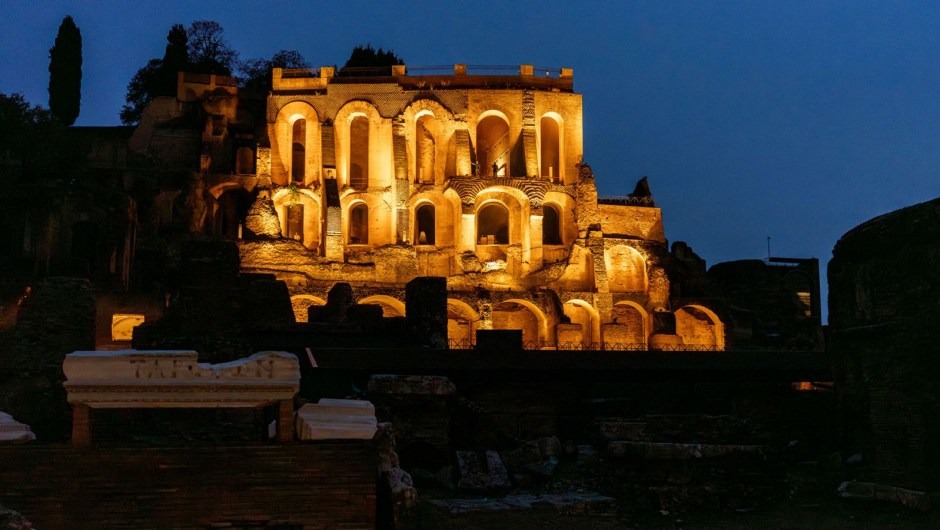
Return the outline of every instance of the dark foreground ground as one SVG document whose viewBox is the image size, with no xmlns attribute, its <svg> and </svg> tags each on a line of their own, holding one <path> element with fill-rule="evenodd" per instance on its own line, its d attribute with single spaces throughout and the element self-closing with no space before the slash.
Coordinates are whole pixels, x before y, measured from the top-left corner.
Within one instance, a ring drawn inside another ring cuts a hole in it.
<svg viewBox="0 0 940 530">
<path fill-rule="evenodd" d="M 614 505 L 607 507 L 574 506 L 562 509 L 550 506 L 500 511 L 473 511 L 453 515 L 445 508 L 435 505 L 434 501 L 455 498 L 449 491 L 422 489 L 420 506 L 414 520 L 414 528 L 457 530 L 510 529 L 517 530 L 544 529 L 823 529 L 940 529 L 940 511 L 919 512 L 891 503 L 839 499 L 835 492 L 839 482 L 839 473 L 822 471 L 801 464 L 785 472 L 785 497 L 762 505 L 734 509 L 699 506 L 688 509 L 656 510 L 651 507 L 649 495 L 623 484 L 603 484 L 604 478 L 578 477 L 563 470 L 558 480 L 539 491 L 544 494 L 554 491 L 586 491 L 593 486 L 600 486 L 593 490 L 616 498 Z"/>
</svg>

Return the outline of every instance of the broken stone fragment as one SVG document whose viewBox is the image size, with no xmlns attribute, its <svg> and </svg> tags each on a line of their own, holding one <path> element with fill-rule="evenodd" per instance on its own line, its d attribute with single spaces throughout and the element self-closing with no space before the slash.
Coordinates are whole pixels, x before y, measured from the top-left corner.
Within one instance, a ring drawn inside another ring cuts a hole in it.
<svg viewBox="0 0 940 530">
<path fill-rule="evenodd" d="M 35 440 L 35 435 L 28 425 L 16 421 L 11 415 L 4 412 L 0 412 L 0 443 L 26 442 Z"/>
</svg>

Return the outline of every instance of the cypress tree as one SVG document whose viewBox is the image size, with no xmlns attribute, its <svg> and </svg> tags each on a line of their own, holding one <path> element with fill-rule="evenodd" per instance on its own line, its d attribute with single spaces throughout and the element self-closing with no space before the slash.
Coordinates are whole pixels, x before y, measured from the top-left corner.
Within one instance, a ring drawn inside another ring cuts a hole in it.
<svg viewBox="0 0 940 530">
<path fill-rule="evenodd" d="M 82 42 L 80 30 L 75 24 L 71 16 L 65 16 L 58 30 L 54 45 L 50 50 L 49 108 L 53 116 L 62 123 L 68 126 L 72 125 L 78 117 L 80 110 L 81 88 Z"/>
</svg>

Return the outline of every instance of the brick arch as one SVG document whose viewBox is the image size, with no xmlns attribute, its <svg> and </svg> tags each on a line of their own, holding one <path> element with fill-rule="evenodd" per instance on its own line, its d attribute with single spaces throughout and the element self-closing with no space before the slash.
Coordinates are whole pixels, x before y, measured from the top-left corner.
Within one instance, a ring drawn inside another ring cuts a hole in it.
<svg viewBox="0 0 940 530">
<path fill-rule="evenodd" d="M 309 249 L 317 250 L 322 242 L 321 206 L 320 197 L 308 189 L 298 189 L 297 202 L 303 206 L 303 216 L 302 227 L 303 237 L 301 241 L 303 245 Z M 289 230 L 289 209 L 292 199 L 286 186 L 273 192 L 272 199 L 280 221 L 282 235 L 288 238 Z"/>
<path fill-rule="evenodd" d="M 648 345 L 648 340 L 650 332 L 650 318 L 648 312 L 638 303 L 628 300 L 623 300 L 615 303 L 611 310 L 611 322 L 604 325 L 604 335 L 605 349 L 619 343 L 622 347 L 627 346 L 631 347 L 638 346 L 645 349 Z"/>
<path fill-rule="evenodd" d="M 570 318 L 573 323 L 579 323 L 583 326 L 585 322 L 575 322 L 577 315 L 570 314 L 574 312 L 569 310 L 569 306 L 586 312 L 588 316 L 587 329 L 582 328 L 583 332 L 582 343 L 586 345 L 590 345 L 601 342 L 601 326 L 599 313 L 595 307 L 590 303 L 581 299 L 572 299 L 565 302 L 562 307 L 564 314 Z"/>
<path fill-rule="evenodd" d="M 565 183 L 564 164 L 565 157 L 564 148 L 564 119 L 558 112 L 550 111 L 542 114 L 537 123 L 537 130 L 540 178 L 550 178 L 548 166 L 552 166 L 551 177 L 552 182 Z M 545 121 L 550 119 L 554 124 Z"/>
<path fill-rule="evenodd" d="M 685 346 L 691 349 L 700 348 L 723 350 L 725 346 L 724 327 L 719 317 L 711 310 L 704 306 L 695 304 L 689 304 L 678 309 L 674 312 L 676 319 L 676 334 L 682 338 Z"/>
<path fill-rule="evenodd" d="M 610 293 L 629 292 L 646 292 L 648 288 L 648 283 L 646 267 L 646 260 L 642 254 L 634 248 L 626 245 L 617 245 L 605 250 L 605 263 L 607 271 L 609 289 Z"/>
<path fill-rule="evenodd" d="M 317 296 L 305 294 L 297 294 L 299 295 L 294 295 L 290 298 L 294 313 L 296 322 L 308 322 L 308 318 L 307 309 L 312 305 L 321 306 L 326 305 L 326 301 L 323 299 Z"/>
<path fill-rule="evenodd" d="M 291 180 L 292 157 L 293 151 L 292 141 L 293 125 L 299 119 L 305 119 L 305 157 L 304 184 L 318 182 L 320 177 L 319 172 L 321 164 L 320 123 L 320 118 L 314 107 L 305 101 L 295 100 L 284 104 L 276 114 L 274 123 L 269 125 L 269 135 L 272 140 L 271 145 L 271 174 L 272 182 L 278 185 L 287 185 Z"/>
<path fill-rule="evenodd" d="M 389 318 L 387 317 L 405 316 L 406 307 L 404 303 L 393 297 L 386 295 L 371 295 L 361 299 L 356 303 L 361 304 L 376 304 L 382 306 L 383 310 L 383 317 Z"/>
<path fill-rule="evenodd" d="M 447 298 L 448 337 L 449 341 L 459 347 L 469 346 L 475 343 L 475 332 L 479 328 L 481 321 L 479 313 L 468 304 L 461 300 L 453 298 Z"/>
<path fill-rule="evenodd" d="M 365 148 L 368 160 L 367 168 L 363 168 L 369 179 L 369 187 L 386 186 L 391 184 L 391 139 L 384 136 L 382 126 L 385 120 L 371 101 L 357 99 L 348 102 L 339 109 L 334 118 L 334 130 L 336 146 L 336 167 L 338 175 L 338 183 L 341 187 L 350 185 L 350 170 L 352 162 L 351 128 L 356 117 L 364 117 L 368 122 L 368 144 Z"/>
<path fill-rule="evenodd" d="M 499 307 L 505 304 L 516 304 L 528 310 L 530 314 L 534 316 L 536 321 L 536 337 L 526 336 L 526 332 L 531 330 L 523 329 L 524 334 L 523 338 L 524 342 L 540 341 L 543 342 L 552 340 L 552 334 L 549 329 L 548 320 L 543 311 L 535 304 L 528 300 L 514 298 L 510 298 L 501 301 L 493 307 L 494 329 L 519 329 L 519 328 L 507 326 L 501 327 L 497 327 L 497 321 L 496 313 L 500 311 Z M 509 322 L 502 322 L 502 324 L 509 324 Z M 504 309 L 503 312 L 508 312 Z"/>
</svg>

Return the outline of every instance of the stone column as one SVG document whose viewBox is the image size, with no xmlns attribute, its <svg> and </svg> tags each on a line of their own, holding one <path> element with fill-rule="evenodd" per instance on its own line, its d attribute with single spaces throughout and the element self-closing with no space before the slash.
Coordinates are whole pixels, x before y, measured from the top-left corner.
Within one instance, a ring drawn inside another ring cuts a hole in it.
<svg viewBox="0 0 940 530">
<path fill-rule="evenodd" d="M 91 432 L 90 409 L 88 405 L 81 403 L 75 403 L 73 406 L 72 431 L 72 445 L 78 447 L 82 447 L 90 445 L 91 441 Z"/>
<path fill-rule="evenodd" d="M 277 431 L 277 438 L 279 442 L 291 442 L 293 439 L 293 426 L 294 417 L 293 402 L 290 400 L 280 400 L 278 404 Z"/>
<path fill-rule="evenodd" d="M 405 133 L 405 120 L 397 117 L 392 124 L 392 140 L 394 167 L 394 171 L 396 218 L 396 242 L 400 243 L 411 239 L 410 235 L 411 231 L 408 222 L 409 218 L 407 204 L 410 194 L 410 180 L 408 174 L 407 140 Z"/>
</svg>

